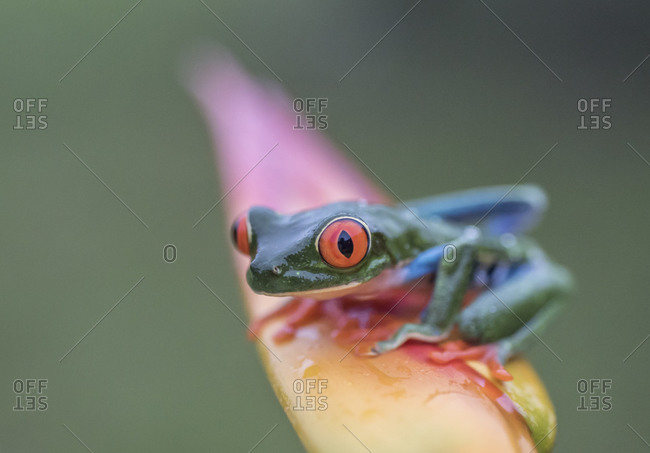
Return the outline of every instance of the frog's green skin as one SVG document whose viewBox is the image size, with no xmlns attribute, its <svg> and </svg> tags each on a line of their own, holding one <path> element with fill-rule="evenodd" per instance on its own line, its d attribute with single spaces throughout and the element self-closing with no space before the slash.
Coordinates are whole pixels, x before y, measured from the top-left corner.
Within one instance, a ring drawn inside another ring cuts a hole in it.
<svg viewBox="0 0 650 453">
<path fill-rule="evenodd" d="M 546 205 L 545 194 L 535 186 L 520 186 L 514 189 L 501 186 L 449 194 L 395 206 L 368 204 L 362 201 L 339 202 L 291 215 L 282 215 L 264 207 L 253 207 L 248 212 L 251 264 L 246 278 L 254 292 L 275 296 L 288 295 L 321 299 L 340 297 L 370 297 L 388 289 L 414 284 L 430 275 L 435 279 L 435 288 L 419 324 L 405 324 L 391 339 L 377 343 L 373 351 L 380 353 L 395 349 L 409 339 L 437 342 L 446 339 L 453 326 L 457 325 L 461 338 L 472 344 L 497 343 L 499 360 L 503 363 L 537 336 L 536 331 L 548 322 L 562 305 L 572 285 L 570 274 L 563 268 L 551 262 L 534 241 L 520 234 L 536 223 Z M 370 234 L 370 247 L 364 259 L 354 267 L 339 270 L 323 261 L 317 247 L 318 237 L 328 223 L 337 217 L 352 217 L 366 225 Z M 461 311 L 461 304 L 466 291 L 474 286 L 484 289 L 471 305 Z"/>
</svg>

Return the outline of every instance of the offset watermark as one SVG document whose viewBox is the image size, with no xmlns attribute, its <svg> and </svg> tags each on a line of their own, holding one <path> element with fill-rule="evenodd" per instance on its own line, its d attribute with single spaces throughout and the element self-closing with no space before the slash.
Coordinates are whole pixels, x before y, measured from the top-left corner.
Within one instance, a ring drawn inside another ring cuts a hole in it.
<svg viewBox="0 0 650 453">
<path fill-rule="evenodd" d="M 295 403 L 291 410 L 298 411 L 323 411 L 328 408 L 327 397 L 323 392 L 327 389 L 328 379 L 307 378 L 309 379 L 296 379 L 293 384 L 293 389 L 295 396 Z"/>
<path fill-rule="evenodd" d="M 15 402 L 13 407 L 13 411 L 45 411 L 48 407 L 48 398 L 45 392 L 48 386 L 48 379 L 36 378 L 28 378 L 26 379 L 15 379 L 12 384 L 13 391 L 15 395 Z"/>
<path fill-rule="evenodd" d="M 456 261 L 457 255 L 457 250 L 455 246 L 451 244 L 447 244 L 443 249 L 443 258 L 445 262 L 452 263 Z"/>
<path fill-rule="evenodd" d="M 293 102 L 293 108 L 296 115 L 296 123 L 293 128 L 299 130 L 324 130 L 328 128 L 327 116 L 324 112 L 327 107 L 328 102 L 328 98 L 296 98 Z"/>
<path fill-rule="evenodd" d="M 168 244 L 164 246 L 163 251 L 163 260 L 167 263 L 173 263 L 176 261 L 177 255 L 177 248 L 172 244 Z"/>
<path fill-rule="evenodd" d="M 16 115 L 16 119 L 12 129 L 17 130 L 45 130 L 48 126 L 47 117 L 44 113 L 47 107 L 48 99 L 46 98 L 16 98 L 13 102 L 13 110 Z"/>
<path fill-rule="evenodd" d="M 612 379 L 581 379 L 577 381 L 577 389 L 579 396 L 579 403 L 577 409 L 579 411 L 611 411 L 613 402 L 612 397 L 609 393 L 613 388 Z"/>
<path fill-rule="evenodd" d="M 612 106 L 612 98 L 582 98 L 577 100 L 577 109 L 580 114 L 577 130 L 609 130 L 612 126 L 612 119 L 609 110 Z"/>
</svg>

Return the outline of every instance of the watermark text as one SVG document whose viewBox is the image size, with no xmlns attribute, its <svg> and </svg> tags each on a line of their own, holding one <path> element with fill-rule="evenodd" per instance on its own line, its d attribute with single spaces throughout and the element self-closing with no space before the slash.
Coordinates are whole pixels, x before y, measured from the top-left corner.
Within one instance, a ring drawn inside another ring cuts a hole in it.
<svg viewBox="0 0 650 453">
<path fill-rule="evenodd" d="M 13 102 L 13 110 L 16 115 L 16 119 L 12 129 L 17 130 L 44 130 L 48 127 L 47 117 L 44 113 L 48 103 L 48 98 L 16 98 Z"/>
<path fill-rule="evenodd" d="M 611 411 L 613 402 L 611 394 L 609 394 L 613 386 L 612 379 L 579 379 L 577 382 L 577 389 L 579 397 L 578 411 Z"/>
<path fill-rule="evenodd" d="M 293 108 L 296 115 L 296 123 L 293 128 L 299 130 L 322 130 L 327 129 L 328 123 L 327 121 L 328 117 L 324 112 L 328 104 L 328 98 L 296 98 L 293 102 Z"/>
<path fill-rule="evenodd" d="M 48 407 L 47 396 L 44 394 L 48 386 L 48 379 L 26 378 L 28 379 L 15 379 L 12 384 L 13 390 L 15 396 L 14 411 L 45 411 Z"/>
<path fill-rule="evenodd" d="M 612 119 L 609 110 L 612 106 L 612 98 L 582 98 L 577 100 L 577 109 L 580 115 L 577 130 L 609 130 L 612 126 Z"/>
<path fill-rule="evenodd" d="M 295 395 L 295 405 L 291 408 L 295 411 L 323 411 L 328 408 L 327 397 L 324 393 L 327 388 L 328 383 L 327 379 L 308 378 L 306 379 L 296 379 L 293 384 L 293 391 Z"/>
</svg>

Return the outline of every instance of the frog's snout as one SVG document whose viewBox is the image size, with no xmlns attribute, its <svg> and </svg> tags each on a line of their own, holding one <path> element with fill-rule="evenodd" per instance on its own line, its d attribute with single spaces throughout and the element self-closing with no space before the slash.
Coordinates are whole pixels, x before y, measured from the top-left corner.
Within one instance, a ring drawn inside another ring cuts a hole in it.
<svg viewBox="0 0 650 453">
<path fill-rule="evenodd" d="M 251 262 L 247 276 L 247 280 L 250 287 L 257 293 L 263 293 L 270 294 L 284 291 L 284 288 L 280 288 L 282 285 L 282 278 L 281 278 L 285 271 L 285 267 L 280 263 L 269 262 L 263 263 L 258 263 L 255 259 Z"/>
</svg>

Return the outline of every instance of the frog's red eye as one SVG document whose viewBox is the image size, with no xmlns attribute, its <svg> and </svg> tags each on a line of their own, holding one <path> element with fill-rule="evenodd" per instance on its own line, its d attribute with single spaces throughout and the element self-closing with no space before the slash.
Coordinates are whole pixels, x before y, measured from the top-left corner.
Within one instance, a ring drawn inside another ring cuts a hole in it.
<svg viewBox="0 0 650 453">
<path fill-rule="evenodd" d="M 248 221 L 246 215 L 242 215 L 234 221 L 231 231 L 233 243 L 240 252 L 247 255 L 250 255 L 250 237 Z"/>
<path fill-rule="evenodd" d="M 361 222 L 352 218 L 338 218 L 329 223 L 322 231 L 317 242 L 319 252 L 324 261 L 336 268 L 346 268 L 354 266 L 361 262 L 367 254 L 370 244 L 370 239 L 368 230 Z"/>
</svg>

